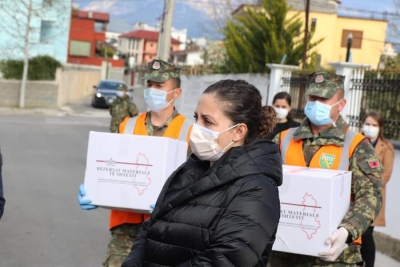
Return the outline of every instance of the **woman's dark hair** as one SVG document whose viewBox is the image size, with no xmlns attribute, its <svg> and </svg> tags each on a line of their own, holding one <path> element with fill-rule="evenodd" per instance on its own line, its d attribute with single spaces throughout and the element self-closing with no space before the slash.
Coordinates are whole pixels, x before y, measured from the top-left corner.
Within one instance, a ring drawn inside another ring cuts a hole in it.
<svg viewBox="0 0 400 267">
<path fill-rule="evenodd" d="M 362 121 L 363 125 L 368 117 L 372 117 L 374 120 L 378 122 L 379 130 L 378 138 L 385 140 L 384 135 L 383 137 L 383 132 L 384 122 L 382 117 L 378 112 L 374 111 L 369 111 L 364 117 Z"/>
<path fill-rule="evenodd" d="M 275 126 L 277 121 L 276 111 L 271 106 L 267 106 L 262 107 L 262 97 L 258 89 L 254 86 L 243 80 L 222 80 L 209 86 L 202 94 L 214 94 L 217 100 L 228 103 L 227 105 L 223 105 L 223 113 L 232 121 L 234 125 L 241 123 L 246 124 L 248 131 L 244 141 L 245 144 L 249 143 L 257 137 L 264 137 L 271 133 Z"/>
<path fill-rule="evenodd" d="M 289 107 L 291 107 L 292 99 L 290 94 L 286 92 L 279 92 L 274 96 L 273 101 L 272 103 L 275 104 L 276 100 L 284 99 L 288 103 Z M 292 116 L 291 116 L 290 112 L 289 112 L 286 118 L 289 120 L 292 120 Z"/>
<path fill-rule="evenodd" d="M 286 100 L 287 104 L 288 102 L 289 107 L 291 107 L 291 104 L 292 100 L 290 94 L 286 92 L 280 92 L 278 93 L 274 96 L 273 101 L 272 103 L 274 104 L 278 99 L 282 99 Z"/>
</svg>

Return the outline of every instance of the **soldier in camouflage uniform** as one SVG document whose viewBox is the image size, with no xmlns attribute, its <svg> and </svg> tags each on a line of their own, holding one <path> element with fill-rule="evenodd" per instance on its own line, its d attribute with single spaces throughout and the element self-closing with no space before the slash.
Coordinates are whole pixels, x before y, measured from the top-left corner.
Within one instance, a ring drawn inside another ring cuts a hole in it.
<svg viewBox="0 0 400 267">
<path fill-rule="evenodd" d="M 127 89 L 122 83 L 118 89 L 117 99 L 111 104 L 109 110 L 112 117 L 111 120 L 110 128 L 110 132 L 115 133 L 117 133 L 119 124 L 127 117 L 133 117 L 138 115 L 138 111 L 136 105 L 131 101 L 129 96 L 127 93 Z"/>
<path fill-rule="evenodd" d="M 138 121 L 143 121 L 142 127 L 145 128 L 146 135 L 170 138 L 174 138 L 167 135 L 173 129 L 178 126 L 176 121 L 185 118 L 175 108 L 174 101 L 180 96 L 181 92 L 180 69 L 174 65 L 161 60 L 153 60 L 148 65 L 148 72 L 143 79 L 147 80 L 147 84 L 149 88 L 145 90 L 144 95 L 145 101 L 150 111 L 138 115 L 135 119 Z M 142 222 L 147 219 L 150 215 L 131 212 L 111 211 L 110 222 L 111 239 L 108 244 L 107 254 L 106 258 L 103 262 L 103 267 L 120 267 L 128 255 L 131 250 L 132 243 L 139 235 Z M 147 95 L 146 91 L 151 88 L 167 92 L 162 102 L 156 95 Z M 127 117 L 119 124 L 118 131 L 121 135 L 124 133 L 126 124 L 129 120 L 128 116 L 124 116 Z M 124 218 L 120 224 L 111 226 L 111 222 L 116 218 L 120 218 Z M 135 218 L 140 217 L 140 221 L 134 222 L 128 218 L 132 219 L 133 215 Z M 190 131 L 188 127 L 185 137 L 190 136 Z M 184 124 L 191 124 L 193 123 L 186 119 Z M 176 129 L 178 133 L 180 129 Z"/>
<path fill-rule="evenodd" d="M 343 266 L 350 267 L 356 266 L 357 262 L 361 261 L 360 244 L 355 242 L 372 223 L 378 214 L 381 206 L 381 182 L 382 168 L 371 144 L 367 139 L 361 139 L 349 160 L 349 167 L 352 172 L 352 182 L 351 191 L 353 200 L 352 207 L 330 238 L 332 247 L 329 251 L 321 253 L 321 257 L 316 257 L 286 253 L 273 251 L 270 256 L 268 267 L 312 267 L 316 266 L 335 267 Z M 301 141 L 306 165 L 309 166 L 316 152 L 324 145 L 333 145 L 343 147 L 346 134 L 348 132 L 349 126 L 339 114 L 346 104 L 344 97 L 344 76 L 327 73 L 312 73 L 309 78 L 309 87 L 306 93 L 308 100 L 305 111 L 307 117 L 295 131 L 290 140 Z M 278 143 L 283 142 L 280 133 L 273 140 Z M 288 152 L 287 156 L 299 157 Z M 315 102 L 326 104 L 323 108 L 319 104 Z"/>
</svg>

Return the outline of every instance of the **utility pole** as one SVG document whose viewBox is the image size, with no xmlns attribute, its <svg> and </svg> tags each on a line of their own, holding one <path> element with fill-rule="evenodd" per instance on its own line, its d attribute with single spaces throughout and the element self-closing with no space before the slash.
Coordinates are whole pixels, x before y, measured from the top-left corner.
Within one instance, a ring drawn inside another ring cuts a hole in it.
<svg viewBox="0 0 400 267">
<path fill-rule="evenodd" d="M 306 0 L 305 20 L 305 29 L 304 38 L 303 49 L 302 68 L 303 71 L 306 70 L 306 66 L 307 62 L 306 61 L 307 57 L 307 53 L 309 40 L 308 33 L 309 15 L 310 4 L 310 0 Z"/>
<path fill-rule="evenodd" d="M 175 0 L 165 0 L 164 5 L 164 9 L 161 22 L 158 41 L 157 55 L 157 59 L 162 59 L 160 60 L 168 61 L 170 55 L 171 39 L 171 30 L 173 17 L 174 5 Z"/>
</svg>

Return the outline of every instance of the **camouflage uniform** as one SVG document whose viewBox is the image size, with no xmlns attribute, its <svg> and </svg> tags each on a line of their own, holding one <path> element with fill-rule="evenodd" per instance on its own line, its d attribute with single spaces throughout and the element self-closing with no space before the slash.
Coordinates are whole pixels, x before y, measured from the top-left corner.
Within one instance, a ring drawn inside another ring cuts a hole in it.
<svg viewBox="0 0 400 267">
<path fill-rule="evenodd" d="M 138 111 L 136 106 L 130 99 L 128 95 L 126 95 L 122 97 L 117 97 L 117 99 L 111 104 L 110 109 L 110 115 L 112 116 L 110 126 L 110 132 L 115 133 L 117 133 L 119 124 L 127 117 L 133 117 L 138 115 Z"/>
<path fill-rule="evenodd" d="M 114 228 L 111 231 L 111 237 L 108 246 L 107 254 L 106 258 L 103 263 L 103 267 L 121 267 L 123 262 L 131 251 L 131 247 L 133 243 L 137 238 L 140 233 L 140 225 L 125 224 Z"/>
<path fill-rule="evenodd" d="M 108 245 L 107 256 L 103 263 L 103 267 L 120 267 L 130 252 L 133 243 L 140 233 L 141 224 L 125 224 L 114 227 L 111 231 L 111 238 Z M 154 60 L 149 63 L 149 73 L 142 79 L 158 82 L 164 82 L 170 78 L 179 78 L 179 68 L 177 68 L 173 65 L 160 60 Z M 154 126 L 151 121 L 151 117 L 150 112 L 147 113 L 146 122 L 146 128 L 149 136 L 162 136 L 168 127 L 170 122 L 179 114 L 177 110 L 174 110 L 174 112 L 164 125 L 158 126 Z M 121 110 L 120 122 L 114 124 L 118 128 L 119 123 L 127 116 L 122 114 L 133 114 L 128 107 L 121 105 L 121 108 L 115 109 L 116 111 Z M 114 105 L 118 105 L 119 102 L 125 101 L 123 103 L 131 103 L 127 97 L 124 101 L 125 98 L 115 100 L 111 108 L 110 112 L 112 112 Z M 132 102 L 135 112 L 135 116 L 137 115 L 137 111 L 136 107 Z M 112 122 L 110 128 L 114 126 Z"/>
<path fill-rule="evenodd" d="M 352 171 L 352 182 L 351 191 L 354 198 L 353 206 L 342 221 L 339 227 L 343 227 L 348 230 L 352 241 L 361 236 L 364 232 L 372 223 L 378 214 L 381 206 L 381 180 L 382 168 L 372 146 L 368 140 L 365 139 L 359 143 L 350 159 L 350 171 Z M 304 157 L 307 167 L 310 163 L 312 158 L 322 145 L 332 145 L 343 146 L 346 133 L 349 127 L 341 116 L 336 122 L 336 126 L 321 131 L 319 135 L 315 135 L 311 132 L 309 120 L 306 118 L 296 131 L 293 137 L 295 141 L 302 140 L 303 144 Z M 269 260 L 268 267 L 305 267 L 326 266 L 324 267 L 356 266 L 356 263 L 361 261 L 360 245 L 353 243 L 333 262 L 328 262 L 316 257 L 278 252 L 272 251 Z M 343 78 L 333 77 L 329 79 L 329 76 L 324 74 L 323 78 L 329 81 L 327 83 L 311 84 L 309 89 L 306 95 L 314 95 L 326 98 L 331 98 L 341 86 L 333 86 L 332 84 L 338 84 L 343 83 Z M 279 143 L 279 139 L 280 133 L 272 140 Z"/>
</svg>

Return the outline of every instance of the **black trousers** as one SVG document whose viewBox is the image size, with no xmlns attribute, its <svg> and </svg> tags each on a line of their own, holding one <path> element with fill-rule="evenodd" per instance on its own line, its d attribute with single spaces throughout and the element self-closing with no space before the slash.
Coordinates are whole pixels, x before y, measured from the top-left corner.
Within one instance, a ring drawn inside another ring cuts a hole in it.
<svg viewBox="0 0 400 267">
<path fill-rule="evenodd" d="M 362 236 L 361 253 L 362 254 L 363 262 L 357 263 L 357 266 L 374 267 L 376 249 L 373 234 L 374 226 L 370 226 L 365 232 Z"/>
</svg>

